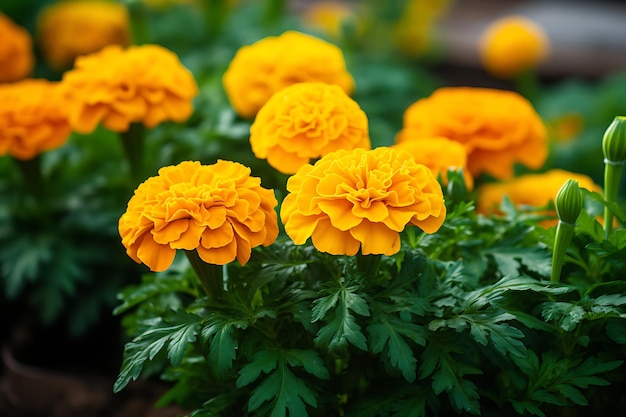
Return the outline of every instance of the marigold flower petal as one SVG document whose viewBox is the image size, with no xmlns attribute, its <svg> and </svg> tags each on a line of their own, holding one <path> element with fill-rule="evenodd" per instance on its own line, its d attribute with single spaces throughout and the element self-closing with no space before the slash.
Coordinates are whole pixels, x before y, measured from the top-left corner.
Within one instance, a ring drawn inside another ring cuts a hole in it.
<svg viewBox="0 0 626 417">
<path fill-rule="evenodd" d="M 197 250 L 199 256 L 206 262 L 222 264 L 230 262 L 236 258 L 241 264 L 247 263 L 252 247 L 272 244 L 278 234 L 278 224 L 276 211 L 277 201 L 272 190 L 261 188 L 260 179 L 250 176 L 250 169 L 234 162 L 221 160 L 212 165 L 202 165 L 198 162 L 184 161 L 177 165 L 160 168 L 158 176 L 149 178 L 137 188 L 118 224 L 120 235 L 130 257 L 136 261 L 145 263 L 151 270 L 165 270 L 171 263 L 173 256 L 166 258 L 167 262 L 156 258 L 163 253 L 175 253 L 176 249 Z"/>
<path fill-rule="evenodd" d="M 73 69 L 64 73 L 61 84 L 67 97 L 71 100 L 70 119 L 73 129 L 80 133 L 91 133 L 100 122 L 109 130 L 120 132 L 126 131 L 131 123 L 143 123 L 147 128 L 152 128 L 165 121 L 183 122 L 193 113 L 192 99 L 198 94 L 198 88 L 193 76 L 180 62 L 177 56 L 165 48 L 155 45 L 132 46 L 124 49 L 117 45 L 110 45 L 97 52 L 79 57 Z"/>
<path fill-rule="evenodd" d="M 287 181 L 287 189 L 289 193 L 283 201 L 280 213 L 286 232 L 296 244 L 303 244 L 309 236 L 317 250 L 334 254 L 356 254 L 360 248 L 362 253 L 391 255 L 399 250 L 399 233 L 409 224 L 415 224 L 429 234 L 435 232 L 444 221 L 446 212 L 441 187 L 428 167 L 416 163 L 409 153 L 400 150 L 382 147 L 371 150 L 359 148 L 350 151 L 342 150 L 330 153 L 318 160 L 313 166 L 305 165 Z"/>
<path fill-rule="evenodd" d="M 272 36 L 262 39 L 251 45 L 244 46 L 238 50 L 224 74 L 223 79 L 224 88 L 233 107 L 240 116 L 252 119 L 273 94 L 290 85 L 301 82 L 320 82 L 337 85 L 349 95 L 354 90 L 354 79 L 346 68 L 342 52 L 338 47 L 315 37 L 295 31 L 288 31 L 279 36 Z"/>
<path fill-rule="evenodd" d="M 443 137 L 463 145 L 467 153 L 467 166 L 474 179 L 484 172 L 500 179 L 512 177 L 514 164 L 519 162 L 535 170 L 542 166 L 548 156 L 547 132 L 543 122 L 528 100 L 515 92 L 495 89 L 468 87 L 445 87 L 437 90 L 430 96 L 417 101 L 407 108 L 404 114 L 403 129 L 396 135 L 396 142 L 400 144 L 425 138 Z"/>
<path fill-rule="evenodd" d="M 250 129 L 250 144 L 257 158 L 266 159 L 271 166 L 284 173 L 293 174 L 303 165 L 328 153 L 341 149 L 370 148 L 367 116 L 357 103 L 353 100 L 338 86 L 315 82 L 302 82 L 286 87 L 273 95 L 263 106 L 258 113 Z"/>
<path fill-rule="evenodd" d="M 0 13 L 0 52 L 0 83 L 12 82 L 24 79 L 30 76 L 35 64 L 34 54 L 32 48 L 32 40 L 28 31 L 15 23 L 5 14 Z"/>
</svg>

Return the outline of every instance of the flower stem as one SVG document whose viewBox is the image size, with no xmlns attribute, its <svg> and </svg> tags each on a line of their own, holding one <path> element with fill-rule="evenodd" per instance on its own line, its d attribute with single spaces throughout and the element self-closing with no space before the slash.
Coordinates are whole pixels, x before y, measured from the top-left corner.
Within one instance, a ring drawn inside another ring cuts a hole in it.
<svg viewBox="0 0 626 417">
<path fill-rule="evenodd" d="M 363 255 L 360 251 L 357 255 L 356 260 L 357 270 L 365 276 L 370 277 L 375 277 L 378 273 L 382 257 L 383 256 L 379 254 L 373 255 Z"/>
<path fill-rule="evenodd" d="M 196 250 L 187 250 L 185 253 L 194 271 L 198 277 L 203 288 L 209 300 L 215 300 L 221 297 L 224 291 L 223 284 L 223 266 L 204 262 L 199 256 Z"/>
<path fill-rule="evenodd" d="M 284 14 L 286 6 L 286 0 L 265 0 L 265 14 L 264 12 L 265 23 L 269 26 L 275 25 Z"/>
<path fill-rule="evenodd" d="M 605 239 L 608 238 L 612 231 L 613 221 L 613 214 L 609 204 L 617 202 L 617 197 L 619 185 L 619 181 L 621 176 L 624 164 L 624 161 L 614 162 L 605 158 L 604 163 L 605 163 L 604 180 L 604 197 L 608 205 L 604 207 L 604 225 Z"/>
<path fill-rule="evenodd" d="M 43 183 L 43 179 L 41 171 L 41 160 L 39 154 L 31 159 L 24 160 L 15 158 L 14 159 L 20 171 L 26 187 L 28 190 L 38 203 L 42 204 L 45 200 L 45 188 Z"/>
<path fill-rule="evenodd" d="M 541 89 L 539 80 L 536 71 L 533 69 L 529 69 L 521 72 L 515 77 L 515 81 L 517 89 L 520 94 L 528 99 L 531 103 L 535 103 L 540 94 Z"/>
<path fill-rule="evenodd" d="M 559 282 L 562 268 L 568 246 L 574 235 L 575 225 L 567 222 L 559 221 L 557 225 L 552 262 L 551 281 L 555 282 Z"/>
<path fill-rule="evenodd" d="M 129 166 L 131 178 L 134 184 L 140 183 L 145 179 L 143 176 L 143 154 L 145 138 L 145 127 L 139 123 L 132 123 L 126 132 L 120 132 L 120 139 L 126 155 Z"/>
<path fill-rule="evenodd" d="M 228 9 L 227 0 L 207 0 L 204 4 L 205 20 L 207 28 L 210 37 L 213 38 L 217 37 L 222 31 L 227 19 Z"/>
</svg>

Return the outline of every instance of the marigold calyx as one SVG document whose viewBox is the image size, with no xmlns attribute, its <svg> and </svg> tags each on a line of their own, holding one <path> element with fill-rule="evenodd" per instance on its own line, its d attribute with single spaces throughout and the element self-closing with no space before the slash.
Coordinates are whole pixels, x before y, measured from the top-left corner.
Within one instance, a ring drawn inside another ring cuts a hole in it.
<svg viewBox="0 0 626 417">
<path fill-rule="evenodd" d="M 555 200 L 555 205 L 558 217 L 560 221 L 570 224 L 575 224 L 576 221 L 583 207 L 584 199 L 579 187 L 578 181 L 569 178 L 558 191 Z"/>
<path fill-rule="evenodd" d="M 616 116 L 603 135 L 602 148 L 606 163 L 623 164 L 626 162 L 626 116 Z"/>
</svg>

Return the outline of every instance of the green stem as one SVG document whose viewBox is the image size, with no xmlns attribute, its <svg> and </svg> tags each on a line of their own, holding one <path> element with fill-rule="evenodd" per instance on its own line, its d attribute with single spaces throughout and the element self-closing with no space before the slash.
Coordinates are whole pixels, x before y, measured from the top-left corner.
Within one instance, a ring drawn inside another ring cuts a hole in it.
<svg viewBox="0 0 626 417">
<path fill-rule="evenodd" d="M 285 13 L 286 5 L 286 0 L 265 0 L 265 7 L 264 16 L 265 24 L 269 26 L 275 25 Z"/>
<path fill-rule="evenodd" d="M 204 5 L 205 19 L 209 36 L 214 38 L 221 33 L 226 21 L 228 12 L 228 5 L 226 0 L 206 0 Z"/>
<path fill-rule="evenodd" d="M 209 300 L 215 300 L 220 298 L 224 291 L 223 284 L 223 266 L 204 262 L 199 256 L 196 250 L 187 250 L 185 253 L 194 271 L 198 277 L 203 288 Z"/>
<path fill-rule="evenodd" d="M 141 182 L 145 179 L 143 175 L 143 157 L 145 137 L 145 127 L 140 123 L 132 123 L 127 131 L 119 134 L 122 145 L 128 161 L 131 179 L 135 185 Z"/>
<path fill-rule="evenodd" d="M 559 221 L 556 229 L 555 242 L 553 252 L 551 277 L 551 281 L 555 282 L 559 282 L 562 268 L 568 246 L 574 235 L 575 225 L 570 223 Z"/>
<path fill-rule="evenodd" d="M 604 178 L 604 197 L 607 203 L 607 206 L 604 207 L 604 224 L 605 240 L 611 234 L 613 225 L 613 214 L 609 206 L 611 203 L 615 203 L 617 201 L 617 197 L 619 185 L 619 181 L 621 176 L 624 164 L 623 162 L 615 162 L 605 159 L 604 161 L 605 165 Z"/>
<path fill-rule="evenodd" d="M 25 186 L 38 203 L 42 204 L 46 199 L 45 190 L 41 168 L 41 159 L 39 154 L 31 159 L 24 160 L 15 158 L 14 159 L 20 171 L 25 184 Z"/>
<path fill-rule="evenodd" d="M 149 35 L 148 12 L 146 6 L 143 2 L 131 2 L 129 5 L 129 10 L 131 17 L 132 44 L 137 45 L 145 44 L 149 42 Z"/>
<path fill-rule="evenodd" d="M 367 277 L 375 277 L 378 273 L 382 257 L 383 256 L 379 254 L 373 255 L 363 255 L 360 251 L 357 255 L 356 260 L 357 270 Z"/>
<path fill-rule="evenodd" d="M 515 77 L 515 81 L 517 89 L 520 94 L 528 99 L 531 103 L 535 103 L 538 98 L 540 94 L 541 89 L 539 80 L 536 72 L 533 68 L 520 73 Z"/>
</svg>

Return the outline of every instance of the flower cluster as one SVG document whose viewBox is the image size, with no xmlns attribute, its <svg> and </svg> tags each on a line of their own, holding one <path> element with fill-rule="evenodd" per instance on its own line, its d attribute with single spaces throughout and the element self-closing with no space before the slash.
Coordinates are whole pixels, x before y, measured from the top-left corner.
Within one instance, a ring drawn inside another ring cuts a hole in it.
<svg viewBox="0 0 626 417">
<path fill-rule="evenodd" d="M 32 40 L 30 34 L 23 28 L 17 25 L 8 17 L 0 12 L 0 82 L 13 82 L 28 77 L 32 72 L 34 65 L 34 55 L 32 49 Z"/>
<path fill-rule="evenodd" d="M 8 154 L 18 159 L 25 160 L 32 159 L 40 153 L 62 146 L 66 141 L 71 132 L 66 112 L 66 106 L 57 83 L 41 79 L 26 79 L 8 84 L 0 84 L 0 155 Z"/>
<path fill-rule="evenodd" d="M 409 224 L 415 225 L 427 233 L 435 233 L 445 220 L 446 210 L 441 187 L 429 168 L 415 162 L 409 153 L 391 148 L 382 147 L 371 150 L 357 149 L 350 151 L 342 150 L 328 154 L 312 165 L 305 165 L 287 181 L 287 189 L 289 193 L 284 199 L 280 213 L 286 232 L 296 244 L 303 244 L 310 237 L 314 246 L 320 251 L 338 255 L 355 255 L 360 250 L 362 254 L 379 254 L 392 255 L 400 249 L 400 233 Z"/>
<path fill-rule="evenodd" d="M 261 187 L 259 178 L 250 176 L 250 170 L 239 163 L 221 160 L 212 165 L 202 165 L 198 162 L 186 161 L 176 165 L 161 168 L 157 176 L 149 178 L 139 186 L 128 203 L 127 211 L 120 218 L 118 228 L 128 255 L 138 263 L 145 263 L 152 271 L 163 271 L 172 264 L 177 249 L 195 251 L 203 261 L 212 264 L 226 264 L 236 259 L 243 265 L 250 259 L 252 247 L 272 244 L 278 235 L 277 216 L 275 210 L 277 203 L 273 191 Z"/>
<path fill-rule="evenodd" d="M 130 123 L 142 123 L 150 129 L 165 121 L 183 122 L 193 113 L 192 99 L 198 94 L 198 87 L 191 72 L 184 67 L 174 53 L 160 46 L 154 45 L 133 46 L 124 49 L 117 45 L 110 45 L 98 52 L 77 58 L 74 69 L 65 73 L 62 80 L 63 89 L 71 101 L 70 120 L 73 129 L 80 133 L 92 133 L 100 122 L 107 129 L 117 132 L 128 131 Z"/>
<path fill-rule="evenodd" d="M 569 179 L 576 180 L 581 187 L 592 191 L 601 193 L 601 189 L 589 176 L 560 169 L 553 169 L 544 173 L 526 174 L 504 182 L 487 183 L 479 187 L 477 201 L 477 211 L 486 215 L 490 213 L 499 213 L 499 206 L 504 196 L 508 197 L 512 203 L 521 208 L 525 206 L 537 208 L 546 208 L 552 203 L 562 185 Z M 542 226 L 550 226 L 556 224 L 556 212 L 552 210 L 543 213 L 555 219 L 542 222 Z"/>
<path fill-rule="evenodd" d="M 76 57 L 96 52 L 108 45 L 119 45 L 125 47 L 130 43 L 129 13 L 123 4 L 100 0 L 81 0 L 79 1 L 60 2 L 49 6 L 43 10 L 39 17 L 37 39 L 43 58 L 50 67 L 59 70 L 63 70 L 71 67 Z"/>
<path fill-rule="evenodd" d="M 256 158 L 267 159 L 268 163 L 280 172 L 292 174 L 311 160 L 340 149 L 370 148 L 367 116 L 357 103 L 353 100 L 338 86 L 316 82 L 304 82 L 289 86 L 274 94 L 259 111 L 250 130 L 250 143 Z"/>
<path fill-rule="evenodd" d="M 458 142 L 442 137 L 434 137 L 430 138 L 417 138 L 414 140 L 408 140 L 393 146 L 408 152 L 414 157 L 415 161 L 428 167 L 437 178 L 440 174 L 444 185 L 448 183 L 448 178 L 447 171 L 451 169 L 456 170 L 462 169 L 467 189 L 472 189 L 474 181 L 467 167 L 467 153 L 464 146 Z"/>
<path fill-rule="evenodd" d="M 547 36 L 542 28 L 530 19 L 520 16 L 510 16 L 497 20 L 486 29 L 482 35 L 479 47 L 482 61 L 486 70 L 493 75 L 500 78 L 511 78 L 523 72 L 533 68 L 545 59 L 548 55 L 550 46 Z"/>
<path fill-rule="evenodd" d="M 422 137 L 442 136 L 460 143 L 464 146 L 468 154 L 468 168 L 475 178 L 484 172 L 496 178 L 503 179 L 512 177 L 514 164 L 519 162 L 533 169 L 539 169 L 544 163 L 548 154 L 546 129 L 540 117 L 527 99 L 512 91 L 472 87 L 445 87 L 437 90 L 430 96 L 416 101 L 405 111 L 403 128 L 395 138 L 398 143 Z"/>
<path fill-rule="evenodd" d="M 300 82 L 315 81 L 339 85 L 348 95 L 354 90 L 354 81 L 352 75 L 347 71 L 342 51 L 336 46 L 315 37 L 294 31 L 288 31 L 279 36 L 270 36 L 250 45 L 240 48 L 230 63 L 223 76 L 224 89 L 235 111 L 242 117 L 253 118 L 259 110 L 272 95 L 286 86 Z"/>
</svg>

